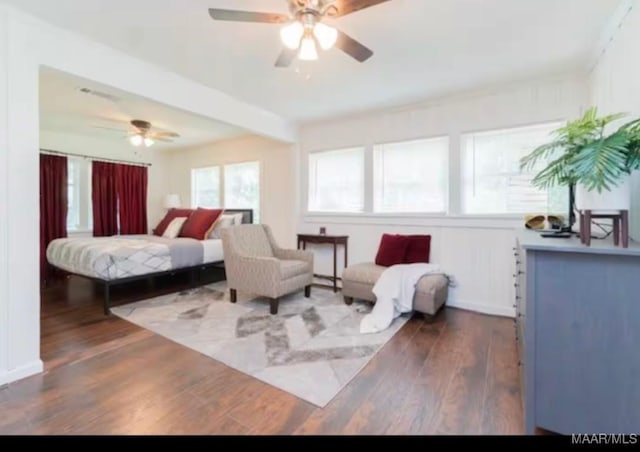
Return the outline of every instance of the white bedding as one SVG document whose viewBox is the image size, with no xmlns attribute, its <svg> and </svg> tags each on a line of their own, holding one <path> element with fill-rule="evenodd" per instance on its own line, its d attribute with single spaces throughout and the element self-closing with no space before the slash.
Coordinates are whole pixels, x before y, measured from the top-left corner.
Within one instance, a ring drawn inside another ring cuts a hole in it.
<svg viewBox="0 0 640 452">
<path fill-rule="evenodd" d="M 114 280 L 184 268 L 223 260 L 222 245 L 219 239 L 200 241 L 182 238 L 170 239 L 153 236 L 135 235 L 130 236 L 73 238 L 53 240 L 47 249 L 47 259 L 49 263 L 61 269 L 77 274 L 105 280 Z"/>
<path fill-rule="evenodd" d="M 391 266 L 384 271 L 372 289 L 377 299 L 372 311 L 361 320 L 360 331 L 363 334 L 377 333 L 388 328 L 397 316 L 413 311 L 413 300 L 415 293 L 415 288 L 418 281 L 423 275 L 442 273 L 440 267 L 433 264 L 417 263 L 413 264 L 402 264 Z"/>
<path fill-rule="evenodd" d="M 223 252 L 222 239 L 210 239 L 201 242 L 203 246 L 204 250 L 204 263 L 210 263 L 219 262 L 224 260 Z"/>
</svg>

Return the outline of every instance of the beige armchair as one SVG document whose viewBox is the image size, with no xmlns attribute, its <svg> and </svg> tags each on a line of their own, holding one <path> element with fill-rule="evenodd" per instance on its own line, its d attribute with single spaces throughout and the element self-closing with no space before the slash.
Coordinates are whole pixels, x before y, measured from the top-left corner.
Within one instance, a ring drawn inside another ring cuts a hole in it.
<svg viewBox="0 0 640 452">
<path fill-rule="evenodd" d="M 242 225 L 222 229 L 222 238 L 226 275 L 232 303 L 237 302 L 237 290 L 270 298 L 270 314 L 277 314 L 279 298 L 284 295 L 305 288 L 305 297 L 309 298 L 313 276 L 313 254 L 308 251 L 281 249 L 276 243 L 268 226 L 264 225 Z"/>
</svg>

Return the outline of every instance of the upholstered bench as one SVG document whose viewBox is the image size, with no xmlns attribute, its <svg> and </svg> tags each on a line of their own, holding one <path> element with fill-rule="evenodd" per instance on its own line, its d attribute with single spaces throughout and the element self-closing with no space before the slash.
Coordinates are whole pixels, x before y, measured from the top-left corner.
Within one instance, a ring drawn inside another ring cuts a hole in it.
<svg viewBox="0 0 640 452">
<path fill-rule="evenodd" d="M 362 263 L 347 267 L 343 272 L 342 277 L 342 289 L 345 303 L 348 305 L 352 304 L 355 299 L 365 300 L 375 302 L 377 297 L 371 292 L 378 279 L 387 267 L 379 266 L 373 263 Z M 414 299 L 414 310 L 429 315 L 435 315 L 447 300 L 449 281 L 445 275 L 439 274 L 425 275 L 418 282 Z"/>
</svg>

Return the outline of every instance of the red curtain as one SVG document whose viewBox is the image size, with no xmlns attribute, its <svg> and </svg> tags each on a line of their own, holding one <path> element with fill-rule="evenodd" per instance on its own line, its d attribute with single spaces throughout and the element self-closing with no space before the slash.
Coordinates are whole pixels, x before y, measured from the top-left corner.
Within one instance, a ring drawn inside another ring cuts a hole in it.
<svg viewBox="0 0 640 452">
<path fill-rule="evenodd" d="M 118 164 L 116 166 L 116 185 L 118 194 L 119 206 L 120 234 L 124 235 L 133 234 L 148 234 L 147 217 L 147 193 L 148 173 L 146 167 Z"/>
<path fill-rule="evenodd" d="M 117 218 L 118 212 L 116 174 L 116 169 L 117 165 L 112 163 L 92 161 L 92 197 L 93 219 L 93 235 L 96 237 L 113 236 L 118 234 L 118 223 Z"/>
<path fill-rule="evenodd" d="M 40 155 L 40 267 L 41 281 L 45 281 L 53 275 L 53 270 L 46 261 L 46 250 L 50 242 L 55 239 L 67 237 L 68 190 L 67 185 L 68 170 L 66 157 L 49 155 Z"/>
</svg>

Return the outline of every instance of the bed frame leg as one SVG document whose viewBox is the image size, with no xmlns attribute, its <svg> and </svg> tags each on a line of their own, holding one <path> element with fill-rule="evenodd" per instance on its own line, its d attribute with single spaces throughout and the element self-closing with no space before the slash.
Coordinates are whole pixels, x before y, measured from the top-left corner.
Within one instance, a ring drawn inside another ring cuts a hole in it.
<svg viewBox="0 0 640 452">
<path fill-rule="evenodd" d="M 150 292 L 154 292 L 156 288 L 155 279 L 156 278 L 151 277 L 147 279 L 147 287 Z"/>
<path fill-rule="evenodd" d="M 191 288 L 195 288 L 198 284 L 197 271 L 196 269 L 192 269 L 190 272 L 190 278 L 189 276 L 190 282 L 190 286 Z"/>
<path fill-rule="evenodd" d="M 105 282 L 104 287 L 104 315 L 109 317 L 110 313 L 110 284 Z"/>
</svg>

